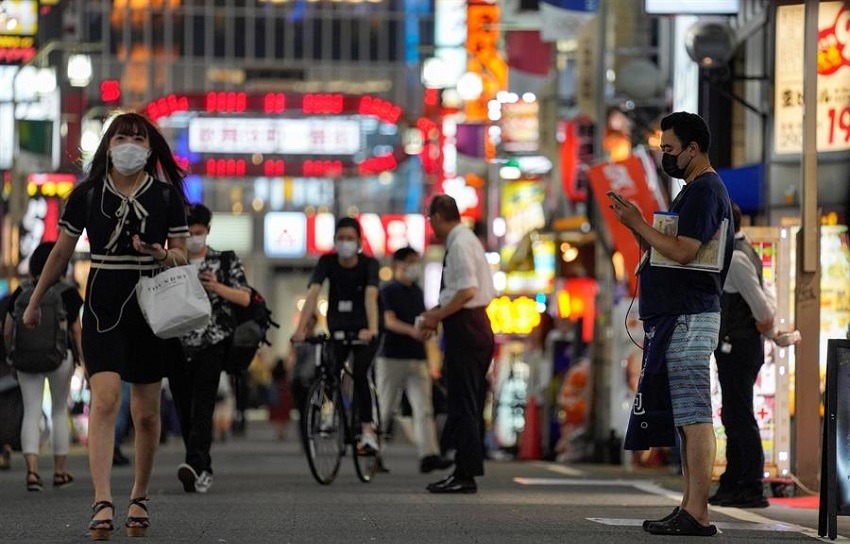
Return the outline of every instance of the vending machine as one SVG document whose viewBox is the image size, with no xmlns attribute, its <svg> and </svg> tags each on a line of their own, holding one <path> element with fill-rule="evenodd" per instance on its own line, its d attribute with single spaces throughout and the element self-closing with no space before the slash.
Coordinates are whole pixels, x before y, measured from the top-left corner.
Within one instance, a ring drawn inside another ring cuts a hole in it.
<svg viewBox="0 0 850 544">
<path fill-rule="evenodd" d="M 780 348 L 771 341 L 764 340 L 765 360 L 755 384 L 753 395 L 755 417 L 760 429 L 765 461 L 765 478 L 780 481 L 790 475 L 790 420 L 791 380 L 794 352 L 793 348 Z M 791 229 L 774 227 L 745 227 L 744 232 L 761 259 L 765 287 L 774 290 L 776 298 L 776 310 L 775 323 L 778 330 L 793 328 L 793 281 L 794 255 Z M 717 446 L 713 476 L 718 477 L 725 470 L 726 458 L 726 435 L 721 420 L 722 402 L 715 361 L 712 356 L 712 395 L 713 421 Z"/>
</svg>

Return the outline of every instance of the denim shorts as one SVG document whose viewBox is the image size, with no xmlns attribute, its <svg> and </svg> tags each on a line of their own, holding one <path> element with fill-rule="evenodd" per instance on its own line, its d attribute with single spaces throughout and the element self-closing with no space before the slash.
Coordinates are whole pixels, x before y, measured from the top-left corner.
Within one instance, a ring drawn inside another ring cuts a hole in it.
<svg viewBox="0 0 850 544">
<path fill-rule="evenodd" d="M 695 424 L 712 422 L 712 413 L 710 383 L 710 356 L 717 347 L 719 338 L 720 316 L 718 312 L 705 313 L 679 316 L 666 353 L 668 376 L 675 426 L 680 427 Z"/>
</svg>

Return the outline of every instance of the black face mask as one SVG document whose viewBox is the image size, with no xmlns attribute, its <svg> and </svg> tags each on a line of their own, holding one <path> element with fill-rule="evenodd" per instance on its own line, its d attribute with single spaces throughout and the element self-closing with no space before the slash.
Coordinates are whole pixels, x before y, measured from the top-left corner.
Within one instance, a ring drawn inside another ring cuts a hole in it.
<svg viewBox="0 0 850 544">
<path fill-rule="evenodd" d="M 677 162 L 678 158 L 684 150 L 679 153 L 680 154 L 674 155 L 665 152 L 662 156 L 662 168 L 665 173 L 673 178 L 684 179 L 685 172 L 687 164 L 685 168 L 679 168 Z"/>
</svg>

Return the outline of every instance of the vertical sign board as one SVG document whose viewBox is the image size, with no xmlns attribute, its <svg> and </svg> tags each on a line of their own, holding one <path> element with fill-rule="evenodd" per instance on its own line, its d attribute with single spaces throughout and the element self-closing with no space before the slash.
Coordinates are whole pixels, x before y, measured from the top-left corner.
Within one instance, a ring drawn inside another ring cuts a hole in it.
<svg viewBox="0 0 850 544">
<path fill-rule="evenodd" d="M 836 340 L 832 339 L 828 341 L 826 386 L 821 471 L 821 483 L 818 534 L 835 540 L 837 536 L 837 515 L 850 516 L 850 395 L 837 393 L 850 390 L 850 340 Z"/>
<path fill-rule="evenodd" d="M 850 3 L 842 1 L 829 1 L 818 4 L 818 35 L 817 120 L 817 130 L 816 139 L 818 152 L 850 150 L 850 89 L 847 84 L 850 73 Z M 774 119 L 774 152 L 779 155 L 802 153 L 803 119 L 803 64 L 805 5 L 778 6 L 776 17 L 776 33 Z"/>
</svg>

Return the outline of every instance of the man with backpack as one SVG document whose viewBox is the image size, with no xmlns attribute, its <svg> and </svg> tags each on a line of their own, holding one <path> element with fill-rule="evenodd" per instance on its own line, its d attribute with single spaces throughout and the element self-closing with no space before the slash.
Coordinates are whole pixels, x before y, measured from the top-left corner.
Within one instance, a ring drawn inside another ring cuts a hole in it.
<svg viewBox="0 0 850 544">
<path fill-rule="evenodd" d="M 74 353 L 82 354 L 79 313 L 84 301 L 74 287 L 60 280 L 49 288 L 40 301 L 41 319 L 38 325 L 31 328 L 24 324 L 23 316 L 42 270 L 55 243 L 41 243 L 29 258 L 31 280 L 26 281 L 13 293 L 9 302 L 11 312 L 5 317 L 4 335 L 8 361 L 15 368 L 23 399 L 24 414 L 21 430 L 21 445 L 27 467 L 26 487 L 30 491 L 41 491 L 44 486 L 37 467 L 41 433 L 39 426 L 42 414 L 42 405 L 45 377 L 48 381 L 52 400 L 51 431 L 54 459 L 53 487 L 58 488 L 72 484 L 73 478 L 66 470 L 66 462 L 70 444 L 67 401 L 74 368 Z"/>
<path fill-rule="evenodd" d="M 212 437 L 212 422 L 220 376 L 224 369 L 231 336 L 234 331 L 235 307 L 247 308 L 251 303 L 251 293 L 240 261 L 230 252 L 221 253 L 207 246 L 206 238 L 210 231 L 212 215 L 209 209 L 199 203 L 191 207 L 187 219 L 190 236 L 187 242 L 189 262 L 199 265 L 201 282 L 208 293 L 212 307 L 212 317 L 207 327 L 192 332 L 181 339 L 185 357 L 185 365 L 168 378 L 180 421 L 181 431 L 186 451 L 185 462 L 178 467 L 178 477 L 186 492 L 207 492 L 213 480 L 210 452 Z M 224 258 L 225 253 L 230 253 L 230 258 Z"/>
</svg>

